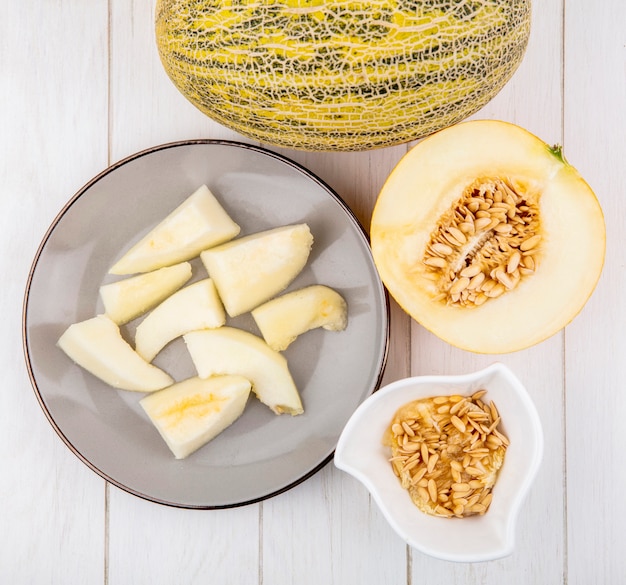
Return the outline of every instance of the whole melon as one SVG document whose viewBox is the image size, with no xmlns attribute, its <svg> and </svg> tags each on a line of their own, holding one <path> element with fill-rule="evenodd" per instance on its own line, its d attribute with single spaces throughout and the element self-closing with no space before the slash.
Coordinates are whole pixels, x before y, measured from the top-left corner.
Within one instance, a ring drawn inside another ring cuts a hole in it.
<svg viewBox="0 0 626 585">
<path fill-rule="evenodd" d="M 416 140 L 468 117 L 494 97 L 515 72 L 524 55 L 530 32 L 530 0 L 158 0 L 155 13 L 157 46 L 165 71 L 184 96 L 209 117 L 245 136 L 266 143 L 304 150 L 363 150 Z"/>
</svg>

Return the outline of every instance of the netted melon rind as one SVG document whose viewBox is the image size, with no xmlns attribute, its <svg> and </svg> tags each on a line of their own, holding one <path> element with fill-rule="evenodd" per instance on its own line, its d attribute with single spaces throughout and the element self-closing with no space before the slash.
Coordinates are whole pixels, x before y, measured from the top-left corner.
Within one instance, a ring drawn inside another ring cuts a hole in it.
<svg viewBox="0 0 626 585">
<path fill-rule="evenodd" d="M 304 150 L 363 150 L 412 141 L 461 121 L 479 110 L 500 91 L 518 68 L 526 49 L 530 28 L 530 0 L 474 0 L 468 3 L 446 0 L 373 0 L 367 1 L 273 0 L 261 2 L 248 0 L 159 0 L 156 12 L 156 33 L 158 50 L 166 72 L 183 95 L 209 117 L 249 138 L 275 145 Z"/>
</svg>

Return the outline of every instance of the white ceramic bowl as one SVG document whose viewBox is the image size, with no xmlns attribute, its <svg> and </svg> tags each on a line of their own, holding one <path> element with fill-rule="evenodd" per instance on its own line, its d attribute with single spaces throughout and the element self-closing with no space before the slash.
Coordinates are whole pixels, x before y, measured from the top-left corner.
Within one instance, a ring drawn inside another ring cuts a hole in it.
<svg viewBox="0 0 626 585">
<path fill-rule="evenodd" d="M 350 474 L 364 484 L 395 531 L 411 546 L 431 556 L 450 561 L 475 562 L 491 560 L 511 554 L 514 548 L 516 518 L 522 502 L 539 468 L 543 452 L 543 433 L 538 413 L 525 388 L 509 368 L 500 363 L 496 363 L 478 372 L 456 376 L 425 376 L 403 379 L 385 386 L 362 403 L 350 418 L 341 435 L 335 453 L 334 462 L 336 467 Z M 486 398 L 495 402 L 502 418 L 501 428 L 510 440 L 504 462 L 493 490 L 493 500 L 486 515 L 450 519 L 431 516 L 422 512 L 416 507 L 392 470 L 389 461 L 389 449 L 382 444 L 383 434 L 398 408 L 411 401 L 437 395 L 470 394 L 482 388 L 488 391 Z"/>
</svg>

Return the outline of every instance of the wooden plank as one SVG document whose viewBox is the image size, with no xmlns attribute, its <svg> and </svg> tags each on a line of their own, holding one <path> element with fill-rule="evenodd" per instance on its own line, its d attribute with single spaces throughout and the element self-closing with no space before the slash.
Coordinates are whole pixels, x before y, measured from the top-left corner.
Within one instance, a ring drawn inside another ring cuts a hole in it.
<svg viewBox="0 0 626 585">
<path fill-rule="evenodd" d="M 357 481 L 329 465 L 303 485 L 263 504 L 263 582 L 277 585 L 294 583 L 339 585 L 347 583 L 373 584 L 406 582 L 407 552 L 404 543 L 393 533 L 364 487 Z M 328 183 L 346 201 L 367 231 L 375 199 L 385 179 L 407 147 L 399 146 L 370 153 L 308 153 L 288 152 L 290 157 L 302 163 Z M 409 362 L 408 317 L 392 304 L 392 331 L 389 357 L 384 379 L 384 383 L 407 375 Z"/>
<path fill-rule="evenodd" d="M 130 3 L 118 0 L 111 0 L 111 107 L 110 128 L 112 155 L 114 161 L 153 146 L 174 141 L 201 138 L 235 140 L 251 142 L 232 131 L 214 122 L 203 114 L 180 93 L 168 77 L 161 64 L 156 45 L 154 26 L 154 0 L 138 0 Z"/>
<path fill-rule="evenodd" d="M 506 355 L 478 355 L 453 348 L 415 324 L 413 330 L 413 374 L 454 374 L 475 371 L 495 361 L 500 361 L 511 367 L 526 386 L 540 414 L 544 428 L 546 448 L 543 463 L 532 489 L 520 512 L 516 532 L 516 549 L 510 557 L 493 562 L 476 564 L 444 562 L 432 559 L 416 551 L 411 554 L 412 581 L 415 585 L 444 582 L 493 584 L 562 583 L 566 555 L 564 518 L 565 510 L 563 470 L 564 464 L 564 419 L 562 373 L 563 333 L 559 334 L 533 348 Z M 549 143 L 561 142 L 561 82 L 562 60 L 561 55 L 562 7 L 559 1 L 533 4 L 533 17 L 531 37 L 524 61 L 512 79 L 496 98 L 473 117 L 477 119 L 499 119 L 515 123 L 531 131 Z"/>
<path fill-rule="evenodd" d="M 516 548 L 511 556 L 493 562 L 476 564 L 444 562 L 432 559 L 416 551 L 411 556 L 413 583 L 418 584 L 448 580 L 455 583 L 499 584 L 503 582 L 522 585 L 529 583 L 561 583 L 565 554 L 564 530 L 563 457 L 562 369 L 562 338 L 560 334 L 531 349 L 501 356 L 479 356 L 449 347 L 445 343 L 418 332 L 419 343 L 414 343 L 414 362 L 418 374 L 457 374 L 475 371 L 496 361 L 500 361 L 510 367 L 526 387 L 540 414 L 546 447 L 542 465 L 530 492 L 519 513 L 516 530 Z"/>
<path fill-rule="evenodd" d="M 259 504 L 241 508 L 215 511 L 179 510 L 145 502 L 111 486 L 108 499 L 108 583 L 124 585 L 129 582 L 170 583 L 196 583 L 199 575 L 211 575 L 211 583 L 254 583 L 258 581 L 259 527 Z M 110 145 L 112 162 L 145 148 L 172 141 L 196 138 L 236 139 L 235 134 L 212 122 L 185 100 L 168 79 L 160 63 L 154 39 L 153 20 L 154 3 L 150 0 L 130 2 L 112 0 L 111 5 L 111 104 Z"/>
<path fill-rule="evenodd" d="M 582 0 L 568 0 L 566 4 L 565 37 L 565 155 L 595 191 L 604 209 L 607 232 L 607 252 L 603 274 L 597 289 L 585 308 L 568 329 L 566 337 L 567 425 L 568 563 L 569 585 L 583 585 L 589 583 L 622 583 L 626 574 L 626 534 L 623 527 L 626 510 L 623 488 L 626 484 L 626 469 L 622 463 L 626 449 L 623 414 L 626 410 L 626 396 L 622 388 L 626 374 L 624 324 L 626 320 L 626 310 L 622 290 L 626 283 L 624 237 L 625 219 L 623 195 L 626 191 L 626 172 L 624 164 L 624 137 L 626 133 L 626 119 L 623 113 L 626 102 L 625 47 L 623 24 L 626 20 L 626 4 L 617 0 L 611 0 L 595 5 L 593 11 Z"/>
<path fill-rule="evenodd" d="M 296 583 L 304 585 L 357 583 L 361 584 L 400 583 L 406 582 L 406 549 L 386 523 L 364 488 L 352 478 L 329 465 L 311 479 L 290 491 L 263 504 L 263 531 L 262 582 L 277 585 L 289 585 Z"/>
<path fill-rule="evenodd" d="M 198 583 L 203 579 L 211 583 L 257 583 L 259 572 L 258 505 L 232 509 L 210 511 L 177 509 L 144 501 L 110 486 L 109 495 L 108 584 L 149 583 L 153 585 L 170 585 L 174 583 Z"/>
<path fill-rule="evenodd" d="M 58 211 L 80 186 L 107 163 L 106 134 L 106 0 L 60 7 L 56 5 L 13 2 L 3 4 L 3 21 L 0 39 L 0 69 L 4 78 L 0 85 L 0 131 L 0 232 L 2 236 L 1 273 L 6 276 L 0 291 L 4 333 L 0 340 L 0 368 L 3 373 L 4 392 L 0 420 L 3 436 L 0 446 L 0 503 L 0 581 L 13 584 L 40 583 L 97 583 L 104 578 L 104 483 L 72 454 L 53 431 L 38 404 L 22 364 L 20 310 L 27 274 L 41 238 Z"/>
</svg>

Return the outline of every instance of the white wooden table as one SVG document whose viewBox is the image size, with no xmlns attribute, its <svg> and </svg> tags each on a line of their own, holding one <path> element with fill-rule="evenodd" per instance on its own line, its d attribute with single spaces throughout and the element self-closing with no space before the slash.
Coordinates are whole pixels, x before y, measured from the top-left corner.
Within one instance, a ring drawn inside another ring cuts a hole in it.
<svg viewBox="0 0 626 585">
<path fill-rule="evenodd" d="M 160 66 L 153 39 L 153 0 L 91 0 L 87 1 L 4 0 L 0 28 L 0 313 L 3 317 L 0 356 L 3 385 L 0 404 L 0 584 L 267 584 L 519 584 L 618 585 L 626 582 L 626 390 L 626 301 L 621 287 L 626 287 L 626 4 L 621 0 L 535 0 L 531 41 L 524 62 L 508 86 L 475 117 L 503 119 L 517 123 L 551 143 L 562 143 L 567 157 L 595 189 L 606 213 L 608 242 L 605 269 L 598 288 L 581 314 L 561 333 L 531 349 L 497 358 L 458 351 L 432 336 L 394 307 L 391 350 L 385 382 L 412 374 L 467 372 L 499 359 L 512 367 L 528 388 L 540 412 L 545 432 L 545 460 L 520 514 L 515 554 L 502 560 L 472 565 L 438 561 L 406 547 L 387 525 L 363 487 L 330 465 L 295 489 L 259 504 L 221 511 L 193 511 L 170 508 L 141 500 L 109 485 L 77 459 L 57 437 L 40 408 L 26 375 L 21 342 L 21 306 L 28 270 L 41 237 L 59 209 L 87 181 L 110 164 L 146 147 L 183 138 L 242 138 L 205 118 L 176 91 Z M 339 154 L 280 151 L 307 166 L 336 189 L 366 226 L 379 188 L 408 145 L 368 152 Z"/>
</svg>

